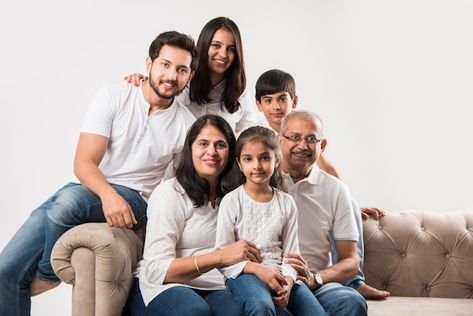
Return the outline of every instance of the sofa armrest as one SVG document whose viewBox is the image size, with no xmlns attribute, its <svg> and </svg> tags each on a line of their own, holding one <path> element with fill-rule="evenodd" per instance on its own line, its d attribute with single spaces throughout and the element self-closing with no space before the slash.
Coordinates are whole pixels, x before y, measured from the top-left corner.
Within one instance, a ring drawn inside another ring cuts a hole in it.
<svg viewBox="0 0 473 316">
<path fill-rule="evenodd" d="M 132 273 L 141 257 L 143 245 L 142 241 L 134 231 L 127 229 L 111 228 L 105 223 L 89 223 L 80 225 L 66 232 L 55 244 L 51 257 L 51 263 L 55 272 L 62 281 L 73 285 L 72 298 L 72 315 L 120 315 L 128 296 L 133 279 Z"/>
</svg>

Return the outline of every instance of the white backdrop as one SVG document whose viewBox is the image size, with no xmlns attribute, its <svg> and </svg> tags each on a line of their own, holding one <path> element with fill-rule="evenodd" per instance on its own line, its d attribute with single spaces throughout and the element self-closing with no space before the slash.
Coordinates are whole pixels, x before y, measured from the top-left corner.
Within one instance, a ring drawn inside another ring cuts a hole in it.
<svg viewBox="0 0 473 316">
<path fill-rule="evenodd" d="M 190 34 L 196 39 L 202 26 L 214 16 L 228 16 L 238 24 L 242 33 L 249 89 L 253 95 L 256 78 L 265 70 L 279 68 L 292 73 L 296 80 L 300 107 L 318 112 L 325 120 L 329 145 L 326 154 L 339 170 L 360 204 L 377 206 L 392 211 L 407 209 L 427 209 L 439 212 L 460 209 L 473 210 L 472 179 L 473 151 L 469 142 L 473 132 L 470 116 L 473 99 L 473 3 L 467 0 L 327 1 L 241 1 L 230 3 L 204 0 L 186 3 L 175 1 L 65 0 L 19 1 L 3 4 L 0 13 L 0 70 L 0 201 L 1 205 L 0 250 L 26 219 L 30 212 L 70 178 L 76 140 L 84 112 L 93 94 L 102 85 L 120 80 L 127 73 L 145 71 L 144 62 L 150 42 L 160 32 L 173 29 Z M 70 286 L 62 286 L 33 300 L 32 315 L 66 315 L 70 313 Z"/>
</svg>

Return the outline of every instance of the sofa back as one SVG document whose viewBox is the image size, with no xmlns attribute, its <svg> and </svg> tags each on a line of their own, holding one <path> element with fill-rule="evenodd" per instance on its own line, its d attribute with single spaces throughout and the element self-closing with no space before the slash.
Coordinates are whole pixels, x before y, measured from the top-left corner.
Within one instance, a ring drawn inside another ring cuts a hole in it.
<svg viewBox="0 0 473 316">
<path fill-rule="evenodd" d="M 458 211 L 441 214 L 425 211 L 407 211 L 398 213 L 389 213 L 378 221 L 371 218 L 364 222 L 364 233 L 365 255 L 364 270 L 366 279 L 366 283 L 380 289 L 385 289 L 395 296 L 441 297 L 456 298 L 473 298 L 473 211 Z"/>
</svg>

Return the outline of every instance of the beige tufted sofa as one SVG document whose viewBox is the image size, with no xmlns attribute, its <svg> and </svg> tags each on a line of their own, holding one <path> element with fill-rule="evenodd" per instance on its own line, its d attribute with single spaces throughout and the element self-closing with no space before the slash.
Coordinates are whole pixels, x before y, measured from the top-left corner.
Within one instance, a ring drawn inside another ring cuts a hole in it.
<svg viewBox="0 0 473 316">
<path fill-rule="evenodd" d="M 371 219 L 364 222 L 365 253 L 365 271 L 367 284 L 386 289 L 394 296 L 382 301 L 369 301 L 369 315 L 375 316 L 404 315 L 473 315 L 473 212 L 454 212 L 443 214 L 408 211 L 399 213 L 390 213 L 379 221 Z M 142 248 L 141 239 L 131 230 L 110 228 L 105 224 L 92 223 L 81 225 L 69 231 L 60 238 L 53 249 L 52 260 L 53 268 L 63 281 L 73 285 L 72 296 L 72 315 L 86 316 L 91 315 L 120 315 L 126 300 L 132 280 L 132 271 L 141 256 Z"/>
<path fill-rule="evenodd" d="M 377 288 L 385 289 L 391 292 L 392 297 L 384 301 L 369 301 L 369 315 L 473 315 L 473 211 L 441 213 L 407 211 L 409 212 L 391 213 L 378 221 L 371 219 L 364 222 L 365 261 L 364 271 L 367 283 Z"/>
</svg>

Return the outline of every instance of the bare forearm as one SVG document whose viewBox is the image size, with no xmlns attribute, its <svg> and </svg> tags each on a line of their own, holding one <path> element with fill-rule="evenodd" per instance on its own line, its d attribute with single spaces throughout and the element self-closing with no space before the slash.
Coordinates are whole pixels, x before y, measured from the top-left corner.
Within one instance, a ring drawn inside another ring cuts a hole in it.
<svg viewBox="0 0 473 316">
<path fill-rule="evenodd" d="M 178 258 L 174 259 L 169 267 L 164 280 L 164 283 L 186 283 L 215 268 L 222 267 L 220 256 L 218 250 L 213 252 L 193 257 Z"/>
<path fill-rule="evenodd" d="M 352 257 L 348 258 L 342 259 L 333 265 L 322 270 L 318 271 L 321 275 L 325 283 L 330 282 L 342 282 L 355 276 L 358 270 L 359 264 L 358 260 Z"/>
<path fill-rule="evenodd" d="M 74 172 L 76 176 L 82 184 L 88 188 L 96 194 L 101 198 L 107 195 L 112 193 L 116 193 L 115 191 L 108 182 L 98 167 L 94 162 L 90 161 L 76 159 L 74 162 Z"/>
</svg>

